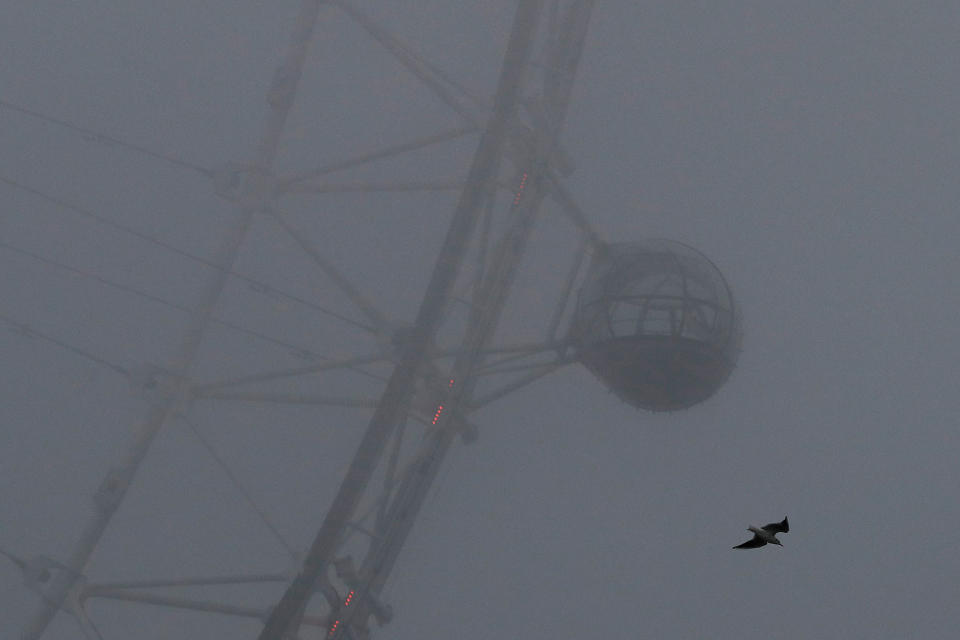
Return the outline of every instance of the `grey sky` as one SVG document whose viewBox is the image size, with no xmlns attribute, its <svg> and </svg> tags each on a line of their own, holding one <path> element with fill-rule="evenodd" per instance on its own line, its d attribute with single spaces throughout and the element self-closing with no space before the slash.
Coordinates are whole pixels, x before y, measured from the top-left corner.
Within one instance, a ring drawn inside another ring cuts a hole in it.
<svg viewBox="0 0 960 640">
<path fill-rule="evenodd" d="M 960 220 L 956 216 L 960 87 L 956 77 L 958 10 L 952 3 L 602 2 L 596 7 L 562 141 L 578 168 L 567 184 L 605 239 L 669 237 L 695 246 L 716 262 L 734 289 L 744 315 L 744 349 L 733 377 L 713 400 L 680 414 L 650 415 L 620 403 L 581 367 L 569 367 L 473 416 L 481 428 L 478 442 L 454 448 L 384 594 L 397 616 L 376 638 L 855 638 L 952 637 L 959 622 L 960 528 L 956 375 Z M 249 160 L 259 132 L 269 79 L 288 41 L 297 2 L 22 2 L 1 12 L 0 98 L 208 169 Z M 122 367 L 165 362 L 176 352 L 185 314 L 98 282 L 90 274 L 187 306 L 198 301 L 206 269 L 169 251 L 1 182 L 0 241 L 21 251 L 0 247 L 0 313 Z M 146 401 L 110 369 L 0 324 L 0 548 L 26 555 L 66 555 L 89 511 L 89 497 L 145 411 Z M 181 421 L 165 428 L 90 566 L 91 581 L 286 569 L 293 563 Z M 0 174 L 199 256 L 211 257 L 232 214 L 199 172 L 97 142 L 6 108 L 0 112 Z M 285 174 L 458 125 L 456 117 L 342 14 L 324 11 L 278 165 Z M 356 411 L 198 404 L 191 416 L 297 550 L 310 543 L 367 418 Z M 314 241 L 395 318 L 412 318 L 457 197 L 449 194 L 292 196 L 280 204 Z M 366 10 L 481 96 L 492 93 L 515 5 L 499 1 L 460 11 L 441 1 L 408 0 Z M 217 315 L 327 356 L 365 352 L 365 335 L 311 307 L 231 281 Z M 570 223 L 551 205 L 545 211 L 500 333 L 529 339 L 552 310 L 554 272 L 565 270 L 575 245 Z M 358 317 L 277 226 L 258 218 L 235 268 L 305 300 Z M 89 610 L 106 639 L 255 638 L 258 623 L 95 600 Z M 219 326 L 205 342 L 199 378 L 296 365 L 287 350 Z M 461 178 L 476 144 L 476 136 L 341 177 L 342 181 Z M 14 638 L 36 603 L 12 564 L 0 564 L 0 638 Z M 747 527 L 787 516 L 792 526 L 781 547 L 734 553 Z M 261 606 L 279 596 L 275 588 L 236 591 L 238 601 Z M 44 638 L 78 638 L 74 620 L 61 615 Z M 23 250 L 80 269 L 85 277 L 36 261 Z M 350 383 L 372 394 L 379 386 L 359 376 Z"/>
</svg>

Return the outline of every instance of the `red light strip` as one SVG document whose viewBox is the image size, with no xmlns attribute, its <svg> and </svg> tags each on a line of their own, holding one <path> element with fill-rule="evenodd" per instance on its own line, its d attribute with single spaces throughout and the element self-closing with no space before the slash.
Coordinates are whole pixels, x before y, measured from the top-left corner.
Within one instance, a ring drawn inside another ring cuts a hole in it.
<svg viewBox="0 0 960 640">
<path fill-rule="evenodd" d="M 443 411 L 443 406 L 442 404 L 438 406 L 438 407 L 433 418 L 432 423 L 434 425 L 436 425 Z"/>
<path fill-rule="evenodd" d="M 341 620 L 337 619 L 333 623 L 328 632 L 328 638 L 332 637 L 336 632 L 340 624 Z M 348 607 L 350 604 L 355 594 L 355 590 L 350 590 L 344 602 L 344 607 Z"/>
<path fill-rule="evenodd" d="M 520 200 L 526 184 L 528 177 L 528 173 L 524 172 L 522 176 L 519 187 L 514 199 L 513 204 L 515 206 L 519 204 Z"/>
<path fill-rule="evenodd" d="M 454 385 L 455 380 L 452 377 L 449 381 L 449 386 L 451 389 Z"/>
</svg>

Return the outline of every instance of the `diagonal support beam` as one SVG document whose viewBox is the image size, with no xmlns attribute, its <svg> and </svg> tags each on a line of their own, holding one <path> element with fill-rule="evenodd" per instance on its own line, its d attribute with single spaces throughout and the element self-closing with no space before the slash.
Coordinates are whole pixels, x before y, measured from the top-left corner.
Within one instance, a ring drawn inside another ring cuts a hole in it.
<svg viewBox="0 0 960 640">
<path fill-rule="evenodd" d="M 222 392 L 211 392 L 203 396 L 207 399 L 228 400 L 258 403 L 301 405 L 332 406 L 362 408 L 370 408 L 378 406 L 375 398 L 358 398 L 323 396 L 304 394 L 257 392 Z"/>
<path fill-rule="evenodd" d="M 475 373 L 482 360 L 481 353 L 494 332 L 535 221 L 538 208 L 546 192 L 548 161 L 555 149 L 569 101 L 573 81 L 586 35 L 593 0 L 576 0 L 565 13 L 557 43 L 548 54 L 544 92 L 547 119 L 538 132 L 535 152 L 528 169 L 521 167 L 522 177 L 510 211 L 511 225 L 502 236 L 488 274 L 483 283 L 463 341 L 463 353 L 452 365 L 450 395 L 438 407 L 434 423 L 436 428 L 425 441 L 420 453 L 416 473 L 409 474 L 397 489 L 379 538 L 373 541 L 359 572 L 360 581 L 353 589 L 354 598 L 341 607 L 327 637 L 332 640 L 348 637 L 354 626 L 364 629 L 368 615 L 377 616 L 378 598 L 456 433 L 453 420 L 469 407 L 477 379 Z"/>
<path fill-rule="evenodd" d="M 170 608 L 222 614 L 223 615 L 247 618 L 264 619 L 265 613 L 263 609 L 219 602 L 196 600 L 188 598 L 127 591 L 120 589 L 114 590 L 102 589 L 92 593 L 89 597 L 138 603 Z M 306 616 L 302 621 L 303 625 L 318 626 L 326 626 L 327 622 L 324 617 L 316 616 Z"/>
<path fill-rule="evenodd" d="M 400 144 L 387 147 L 292 176 L 280 179 L 277 186 L 277 191 L 283 193 L 300 183 L 333 173 L 423 148 L 462 137 L 479 131 L 479 126 L 466 126 L 456 128 L 436 134 Z"/>
<path fill-rule="evenodd" d="M 100 583 L 88 583 L 81 592 L 81 598 L 96 596 L 101 592 L 135 589 L 143 589 L 200 586 L 249 584 L 260 583 L 284 582 L 288 577 L 281 574 L 250 574 L 250 575 L 216 576 L 135 581 Z"/>
<path fill-rule="evenodd" d="M 315 184 L 298 185 L 291 188 L 290 192 L 318 194 L 336 193 L 419 192 L 461 191 L 464 185 L 461 180 L 447 180 L 445 181 L 418 181 L 396 182 L 365 182 L 343 183 Z"/>
<path fill-rule="evenodd" d="M 556 371 L 572 361 L 568 359 L 562 359 L 555 362 L 547 363 L 532 367 L 533 371 L 522 377 L 502 387 L 489 392 L 483 396 L 471 400 L 469 407 L 470 410 L 478 409 L 499 399 L 504 396 L 528 385 Z"/>
<path fill-rule="evenodd" d="M 281 212 L 272 208 L 271 213 L 273 218 L 325 274 L 376 327 L 378 332 L 385 335 L 390 331 L 391 324 L 384 314 L 378 309 L 360 292 L 359 288 L 347 279 L 333 264 L 329 262 L 313 244 L 307 240 L 305 235 L 294 227 Z"/>
<path fill-rule="evenodd" d="M 270 371 L 196 385 L 192 388 L 195 397 L 205 397 L 210 393 L 215 390 L 280 379 L 294 377 L 338 369 L 350 369 L 361 373 L 365 373 L 356 367 L 363 365 L 388 361 L 385 355 L 377 353 L 372 355 L 328 361 L 323 363 L 301 367 Z"/>
<path fill-rule="evenodd" d="M 273 197 L 271 180 L 265 178 L 273 169 L 281 134 L 292 106 L 321 4 L 320 0 L 302 0 L 290 46 L 275 75 L 269 98 L 270 108 L 253 160 L 254 171 L 244 183 L 242 196 L 236 207 L 234 221 L 221 243 L 214 261 L 217 267 L 209 277 L 199 303 L 191 314 L 179 351 L 168 368 L 173 373 L 172 382 L 161 400 L 149 410 L 119 462 L 108 471 L 94 497 L 94 511 L 83 528 L 65 564 L 65 569 L 57 572 L 45 587 L 39 607 L 22 632 L 20 640 L 38 640 L 78 582 L 103 534 L 123 500 L 155 437 L 161 428 L 189 399 L 192 393 L 189 378 L 195 366 L 200 345 L 212 316 L 212 311 L 225 286 L 253 217 Z"/>
<path fill-rule="evenodd" d="M 295 631 L 318 579 L 326 572 L 344 530 L 351 518 L 369 482 L 385 446 L 398 422 L 402 419 L 404 408 L 413 393 L 416 375 L 426 358 L 427 348 L 434 340 L 464 257 L 468 243 L 478 217 L 477 212 L 493 188 L 510 121 L 515 112 L 541 6 L 541 0 L 522 0 L 518 6 L 497 89 L 493 113 L 481 139 L 467 178 L 467 185 L 461 195 L 409 339 L 400 360 L 391 377 L 335 498 L 309 551 L 303 567 L 269 617 L 258 640 L 282 640 L 285 634 Z"/>
<path fill-rule="evenodd" d="M 406 47 L 400 43 L 398 39 L 360 10 L 345 0 L 334 0 L 335 4 L 348 15 L 396 58 L 402 64 L 463 119 L 466 123 L 475 124 L 481 120 L 468 108 L 464 106 L 426 64 L 408 51 Z"/>
</svg>

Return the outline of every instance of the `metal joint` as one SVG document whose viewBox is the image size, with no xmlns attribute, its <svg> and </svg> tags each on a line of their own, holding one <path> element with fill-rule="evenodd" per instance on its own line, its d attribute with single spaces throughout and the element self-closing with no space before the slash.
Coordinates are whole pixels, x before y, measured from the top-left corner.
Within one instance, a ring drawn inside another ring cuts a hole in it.
<svg viewBox="0 0 960 640">
<path fill-rule="evenodd" d="M 214 186 L 216 194 L 232 203 L 251 208 L 265 208 L 272 200 L 277 188 L 277 178 L 271 173 L 254 166 L 232 163 L 228 163 L 214 171 Z"/>
<path fill-rule="evenodd" d="M 63 564 L 47 556 L 34 556 L 27 560 L 21 568 L 25 586 L 46 601 L 56 601 L 58 593 L 62 591 L 66 585 L 70 585 L 71 596 L 69 602 L 78 603 L 80 598 L 76 596 L 85 584 L 85 577 Z"/>
</svg>

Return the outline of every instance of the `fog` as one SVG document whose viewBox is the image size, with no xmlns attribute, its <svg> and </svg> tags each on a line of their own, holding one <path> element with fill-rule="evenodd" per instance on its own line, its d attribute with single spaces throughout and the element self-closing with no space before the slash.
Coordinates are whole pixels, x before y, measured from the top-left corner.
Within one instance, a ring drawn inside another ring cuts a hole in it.
<svg viewBox="0 0 960 640">
<path fill-rule="evenodd" d="M 576 170 L 563 182 L 605 241 L 668 237 L 694 246 L 717 264 L 732 288 L 743 316 L 743 350 L 730 381 L 709 401 L 685 411 L 653 414 L 622 403 L 584 368 L 573 363 L 469 415 L 479 438 L 453 446 L 382 594 L 395 616 L 374 638 L 855 638 L 952 637 L 959 621 L 960 527 L 956 374 L 960 219 L 956 216 L 960 93 L 955 67 L 959 9 L 946 2 L 727 2 L 597 2 L 560 142 Z M 298 2 L 23 2 L 2 10 L 0 92 L 0 550 L 22 559 L 43 555 L 64 563 L 92 511 L 91 498 L 157 399 L 134 383 L 176 358 L 238 209 L 216 192 L 229 168 L 249 165 L 261 136 L 271 81 L 294 30 Z M 198 398 L 163 426 L 84 572 L 87 583 L 293 572 L 321 524 L 372 413 L 370 409 Z M 442 190 L 284 194 L 277 203 L 296 236 L 265 214 L 255 215 L 201 344 L 191 378 L 201 383 L 378 352 L 369 321 L 297 242 L 306 241 L 340 270 L 391 323 L 413 322 L 460 193 Z M 277 158 L 276 175 L 286 177 L 465 125 L 462 119 L 340 9 L 323 5 Z M 482 102 L 495 90 L 516 3 L 486 2 L 463 8 L 432 0 L 356 4 Z M 578 245 L 577 230 L 559 205 L 547 197 L 495 337 L 496 344 L 529 342 L 543 336 Z M 103 639 L 257 638 L 259 620 L 90 598 L 85 609 Z M 460 183 L 480 140 L 474 131 L 422 149 L 319 178 L 313 184 Z M 376 399 L 391 368 L 382 362 L 341 373 L 280 380 L 258 391 Z M 39 604 L 14 563 L 0 557 L 0 638 L 17 638 Z M 280 600 L 284 583 L 161 592 L 265 610 Z M 438 342 L 453 345 L 468 312 L 475 243 Z M 786 517 L 792 526 L 779 547 L 735 552 L 748 527 Z M 83 638 L 75 618 L 60 612 L 43 639 Z M 325 637 L 325 628 L 304 627 L 303 640 Z"/>
</svg>

